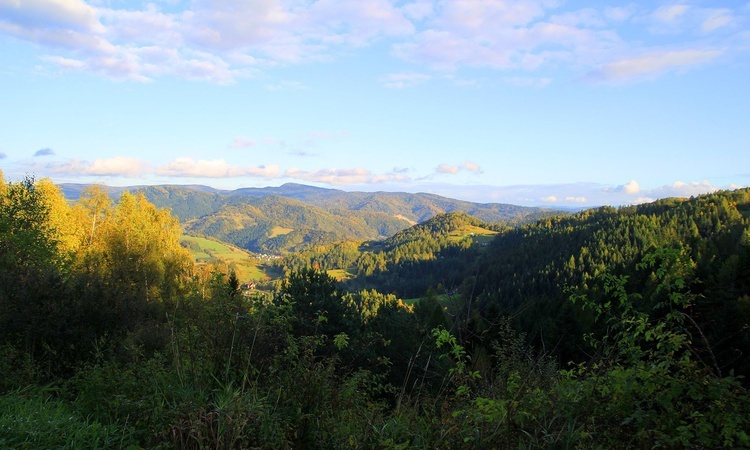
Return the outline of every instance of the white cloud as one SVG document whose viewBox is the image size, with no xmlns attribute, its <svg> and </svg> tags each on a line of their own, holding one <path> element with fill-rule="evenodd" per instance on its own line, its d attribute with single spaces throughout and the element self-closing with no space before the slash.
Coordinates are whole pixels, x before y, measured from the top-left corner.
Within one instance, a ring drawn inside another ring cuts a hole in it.
<svg viewBox="0 0 750 450">
<path fill-rule="evenodd" d="M 475 173 L 481 173 L 481 167 L 476 164 L 472 162 L 468 161 L 466 161 L 463 166 L 462 168 L 467 171 Z"/>
<path fill-rule="evenodd" d="M 77 60 L 58 56 L 49 56 L 42 58 L 53 63 L 60 67 L 61 69 L 70 70 L 81 70 L 86 68 L 86 64 L 82 61 Z"/>
<path fill-rule="evenodd" d="M 460 171 L 460 167 L 455 165 L 441 164 L 436 168 L 436 173 L 447 174 L 456 174 Z"/>
<path fill-rule="evenodd" d="M 503 77 L 502 81 L 510 85 L 518 87 L 530 87 L 541 88 L 549 86 L 552 82 L 552 78 L 544 78 L 522 77 Z"/>
<path fill-rule="evenodd" d="M 284 3 L 272 0 L 199 0 L 194 2 L 190 11 L 184 14 L 185 38 L 198 46 L 223 52 L 231 50 L 261 54 L 276 61 L 293 63 L 326 58 L 333 48 L 366 45 L 383 36 L 396 36 L 411 33 L 414 29 L 401 11 L 386 0 L 361 0 L 357 2 L 339 2 L 331 0 L 321 0 L 309 3 Z"/>
<path fill-rule="evenodd" d="M 671 197 L 690 197 L 717 191 L 720 189 L 708 181 L 700 181 L 687 183 L 680 181 L 678 181 L 672 184 L 659 187 L 645 192 L 650 197 L 660 198 Z"/>
<path fill-rule="evenodd" d="M 229 164 L 224 159 L 208 160 L 201 160 L 195 161 L 191 158 L 187 157 L 183 157 L 177 159 L 172 162 L 156 168 L 156 175 L 175 177 L 225 178 L 248 177 L 274 178 L 279 175 L 280 169 L 278 165 L 258 166 L 237 166 Z"/>
<path fill-rule="evenodd" d="M 56 70 L 89 72 L 117 80 L 146 82 L 167 76 L 224 84 L 251 77 L 270 67 L 308 62 L 327 61 L 385 40 L 393 56 L 440 71 L 455 71 L 466 67 L 508 71 L 534 71 L 548 68 L 584 70 L 599 66 L 592 78 L 613 82 L 646 78 L 716 60 L 721 50 L 649 50 L 640 43 L 627 43 L 622 36 L 634 36 L 630 27 L 653 27 L 670 32 L 690 30 L 699 35 L 731 28 L 744 13 L 741 8 L 704 8 L 673 3 L 648 12 L 634 5 L 563 10 L 563 2 L 555 0 L 463 0 L 459 1 L 329 0 L 210 0 L 143 2 L 122 6 L 125 2 L 69 0 L 0 0 L 0 32 L 41 46 L 40 56 Z M 404 88 L 429 80 L 432 75 L 416 72 L 388 74 L 380 80 L 387 87 Z M 507 84 L 542 87 L 551 83 L 551 77 L 535 77 L 512 73 L 502 79 Z M 268 90 L 305 88 L 300 82 L 269 82 Z M 730 47 L 717 40 L 713 46 L 724 49 Z"/>
<path fill-rule="evenodd" d="M 628 194 L 636 194 L 640 191 L 640 187 L 637 181 L 633 180 L 630 181 L 623 186 L 624 193 L 625 192 Z"/>
<path fill-rule="evenodd" d="M 683 70 L 712 61 L 722 55 L 722 50 L 711 50 L 689 49 L 687 50 L 673 50 L 653 51 L 640 56 L 622 59 L 606 64 L 596 71 L 589 74 L 588 78 L 598 81 L 617 83 L 655 77 L 669 71 L 678 70 Z"/>
<path fill-rule="evenodd" d="M 635 8 L 632 4 L 627 6 L 621 7 L 608 7 L 604 8 L 604 16 L 608 19 L 618 22 L 622 22 L 631 18 L 635 12 Z"/>
<path fill-rule="evenodd" d="M 649 203 L 656 201 L 656 199 L 649 197 L 639 197 L 637 198 L 636 198 L 626 202 L 628 204 L 635 205 Z"/>
<path fill-rule="evenodd" d="M 104 29 L 97 19 L 95 9 L 82 1 L 76 0 L 0 0 L 0 21 L 12 22 L 29 29 L 43 29 L 47 28 L 60 29 L 66 29 L 78 31 L 92 31 L 99 32 Z"/>
<path fill-rule="evenodd" d="M 705 8 L 680 4 L 659 7 L 649 17 L 651 25 L 649 29 L 652 33 L 674 35 L 687 32 L 691 32 L 699 34 L 707 34 L 712 33 L 716 30 L 730 26 L 738 20 L 733 10 L 728 8 Z"/>
<path fill-rule="evenodd" d="M 403 182 L 409 179 L 406 175 L 399 173 L 373 174 L 370 170 L 359 167 L 357 168 L 329 168 L 307 171 L 296 168 L 291 168 L 286 171 L 284 175 L 286 177 L 312 182 L 317 182 L 335 185 L 368 184 L 377 184 L 391 182 Z"/>
<path fill-rule="evenodd" d="M 47 169 L 56 174 L 91 176 L 122 177 L 140 178 L 149 172 L 149 167 L 147 163 L 130 157 L 113 157 L 111 158 L 97 159 L 92 162 L 78 160 L 62 163 L 48 165 Z"/>
<path fill-rule="evenodd" d="M 379 80 L 385 87 L 397 89 L 401 89 L 423 83 L 431 79 L 430 75 L 418 73 L 395 73 L 386 75 Z"/>
<path fill-rule="evenodd" d="M 585 203 L 587 202 L 587 198 L 585 197 L 573 197 L 569 196 L 564 198 L 566 202 L 581 203 Z"/>
<path fill-rule="evenodd" d="M 685 15 L 689 8 L 689 6 L 684 4 L 675 4 L 673 5 L 663 6 L 654 11 L 652 15 L 654 19 L 665 22 L 672 22 L 676 20 Z"/>
<path fill-rule="evenodd" d="M 435 6 L 434 2 L 426 0 L 420 0 L 407 4 L 402 8 L 406 16 L 416 21 L 421 21 L 426 19 L 434 15 L 435 11 Z"/>
<path fill-rule="evenodd" d="M 726 9 L 714 9 L 706 11 L 706 16 L 701 25 L 702 31 L 708 33 L 731 24 L 734 20 L 730 10 Z"/>
<path fill-rule="evenodd" d="M 466 171 L 478 174 L 482 172 L 481 167 L 476 164 L 472 162 L 467 160 L 463 165 L 457 165 L 441 164 L 435 168 L 435 172 L 441 174 L 456 174 L 462 171 Z"/>
<path fill-rule="evenodd" d="M 543 1 L 493 1 L 468 0 L 441 3 L 435 16 L 428 21 L 428 25 L 409 40 L 394 44 L 393 49 L 395 55 L 408 61 L 421 63 L 438 70 L 455 70 L 465 66 L 500 70 L 519 69 L 531 70 L 561 62 L 568 64 L 580 62 L 586 64 L 599 60 L 606 54 L 611 54 L 614 48 L 622 45 L 621 40 L 614 31 L 605 27 L 606 21 L 599 11 L 592 9 L 576 10 L 549 16 L 557 7 L 559 2 Z"/>
<path fill-rule="evenodd" d="M 541 198 L 541 201 L 548 203 L 556 203 L 558 200 L 559 199 L 555 196 L 549 196 Z"/>
</svg>

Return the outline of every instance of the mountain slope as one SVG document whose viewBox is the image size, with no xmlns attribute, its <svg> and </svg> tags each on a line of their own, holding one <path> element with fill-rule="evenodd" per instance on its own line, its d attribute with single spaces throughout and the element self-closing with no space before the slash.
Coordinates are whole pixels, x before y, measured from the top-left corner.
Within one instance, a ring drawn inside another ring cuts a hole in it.
<svg viewBox="0 0 750 450">
<path fill-rule="evenodd" d="M 344 240 L 367 240 L 382 239 L 410 226 L 427 220 L 439 214 L 454 212 L 464 212 L 487 222 L 500 222 L 508 224 L 520 224 L 563 212 L 544 209 L 501 204 L 478 204 L 424 193 L 416 194 L 380 192 L 348 192 L 289 183 L 278 187 L 246 188 L 233 191 L 222 191 L 202 186 L 161 186 L 133 187 L 133 191 L 143 193 L 149 201 L 159 207 L 168 208 L 177 216 L 187 232 L 216 238 L 256 252 L 281 253 L 299 250 L 310 246 Z M 67 199 L 78 198 L 85 185 L 61 185 Z M 114 197 L 129 188 L 107 188 Z"/>
</svg>

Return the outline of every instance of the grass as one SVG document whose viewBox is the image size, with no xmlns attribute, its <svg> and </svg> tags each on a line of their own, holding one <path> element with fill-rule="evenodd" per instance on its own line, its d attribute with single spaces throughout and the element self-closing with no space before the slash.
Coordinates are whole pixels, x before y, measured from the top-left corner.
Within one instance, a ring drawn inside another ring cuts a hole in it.
<svg viewBox="0 0 750 450">
<path fill-rule="evenodd" d="M 274 227 L 270 230 L 271 234 L 268 237 L 272 238 L 290 233 L 295 230 L 292 228 L 286 228 L 278 226 L 275 227 Z"/>
<path fill-rule="evenodd" d="M 449 234 L 450 240 L 459 241 L 467 236 L 471 237 L 473 244 L 482 245 L 491 242 L 498 233 L 498 232 L 475 226 L 467 225 Z"/>
<path fill-rule="evenodd" d="M 94 449 L 127 448 L 128 435 L 115 425 L 106 425 L 81 417 L 69 404 L 54 398 L 51 391 L 40 388 L 27 388 L 12 391 L 0 396 L 0 448 L 25 449 L 72 449 L 81 448 Z"/>
<path fill-rule="evenodd" d="M 244 250 L 222 242 L 201 237 L 183 235 L 181 240 L 192 252 L 197 263 L 215 263 L 224 264 L 234 269 L 240 281 L 260 280 L 265 281 L 279 277 L 279 272 L 271 266 L 258 261 L 253 254 Z"/>
<path fill-rule="evenodd" d="M 457 294 L 440 294 L 436 296 L 436 297 L 440 305 L 444 307 L 450 307 L 455 306 L 455 303 L 459 297 Z M 409 305 L 413 305 L 419 301 L 422 297 L 417 297 L 419 298 L 403 299 L 402 300 L 404 303 Z"/>
<path fill-rule="evenodd" d="M 355 274 L 353 271 L 346 269 L 333 269 L 327 271 L 327 274 L 332 277 L 338 281 L 344 281 L 351 278 L 355 276 Z"/>
</svg>

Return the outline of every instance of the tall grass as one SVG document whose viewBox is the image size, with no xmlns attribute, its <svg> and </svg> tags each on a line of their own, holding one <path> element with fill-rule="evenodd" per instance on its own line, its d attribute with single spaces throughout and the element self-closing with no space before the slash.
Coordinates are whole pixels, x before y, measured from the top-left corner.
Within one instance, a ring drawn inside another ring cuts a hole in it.
<svg viewBox="0 0 750 450">
<path fill-rule="evenodd" d="M 115 425 L 107 425 L 82 417 L 72 409 L 70 405 L 54 397 L 54 391 L 43 388 L 25 388 L 14 390 L 0 396 L 0 448 L 20 449 L 126 449 L 129 439 L 126 430 Z"/>
</svg>

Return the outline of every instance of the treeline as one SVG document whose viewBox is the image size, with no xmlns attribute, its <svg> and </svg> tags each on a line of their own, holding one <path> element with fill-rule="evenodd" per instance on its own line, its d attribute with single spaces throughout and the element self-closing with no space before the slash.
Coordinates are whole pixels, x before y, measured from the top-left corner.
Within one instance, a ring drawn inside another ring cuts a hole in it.
<svg viewBox="0 0 750 450">
<path fill-rule="evenodd" d="M 588 355 L 568 364 L 549 341 L 518 330 L 528 303 L 488 295 L 504 285 L 479 268 L 492 262 L 507 264 L 497 246 L 517 255 L 504 238 L 526 232 L 531 243 L 548 244 L 545 230 L 585 227 L 601 230 L 638 211 L 602 209 L 573 219 L 555 219 L 516 231 L 506 230 L 488 248 L 471 244 L 454 230 L 481 224 L 460 215 L 447 216 L 384 242 L 370 251 L 401 261 L 440 264 L 451 251 L 455 262 L 472 263 L 474 293 L 448 310 L 431 292 L 410 306 L 392 294 L 369 289 L 347 291 L 318 267 L 289 268 L 289 274 L 270 296 L 244 296 L 235 274 L 194 268 L 180 243 L 178 221 L 140 195 L 124 194 L 116 205 L 95 189 L 70 206 L 50 182 L 29 180 L 0 184 L 0 348 L 0 446 L 17 448 L 447 448 L 571 447 L 584 448 L 697 447 L 734 448 L 750 446 L 750 398 L 738 378 L 727 370 L 704 321 L 706 288 L 720 283 L 699 282 L 701 262 L 687 245 L 649 246 L 629 264 L 613 265 L 576 286 L 575 276 L 565 279 L 571 318 L 588 333 L 584 342 Z M 711 225 L 700 238 L 735 249 L 737 273 L 724 269 L 739 290 L 744 273 L 747 192 L 741 191 L 688 201 L 714 203 L 719 214 L 722 195 L 727 197 L 727 221 L 699 218 L 696 223 Z M 335 264 L 350 262 L 354 247 L 341 244 Z M 712 246 L 692 243 L 708 261 Z M 531 296 L 546 292 L 541 282 L 532 285 Z M 680 205 L 662 205 L 658 217 Z M 536 265 L 522 275 L 537 279 Z M 414 257 L 435 250 L 437 258 Z M 407 246 L 420 240 L 439 243 Z M 543 250 L 556 261 L 555 249 Z M 531 346 L 526 337 L 543 344 Z"/>
</svg>

